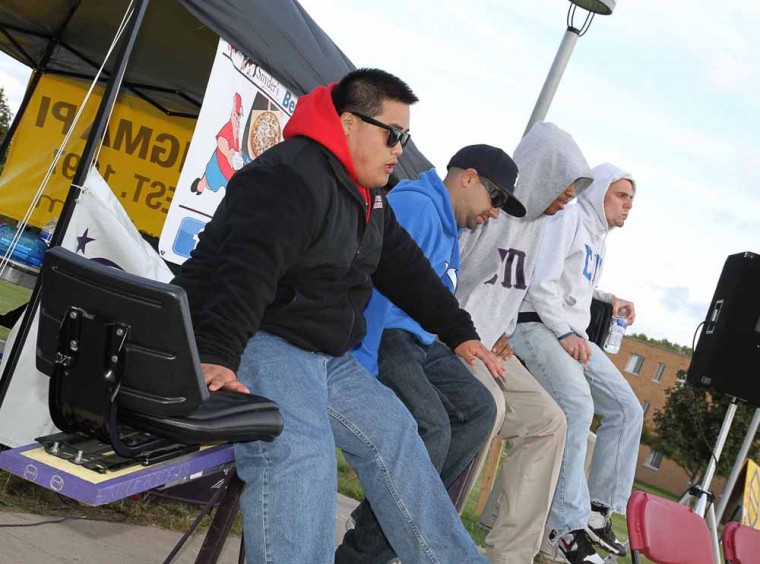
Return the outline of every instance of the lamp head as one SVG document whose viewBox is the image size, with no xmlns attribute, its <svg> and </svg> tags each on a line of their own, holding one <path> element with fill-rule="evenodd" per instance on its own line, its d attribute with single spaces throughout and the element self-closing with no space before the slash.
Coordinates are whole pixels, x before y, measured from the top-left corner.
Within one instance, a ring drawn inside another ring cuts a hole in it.
<svg viewBox="0 0 760 564">
<path fill-rule="evenodd" d="M 616 0 L 570 0 L 573 4 L 590 12 L 595 14 L 606 15 L 610 15 L 614 10 L 616 6 Z"/>
</svg>

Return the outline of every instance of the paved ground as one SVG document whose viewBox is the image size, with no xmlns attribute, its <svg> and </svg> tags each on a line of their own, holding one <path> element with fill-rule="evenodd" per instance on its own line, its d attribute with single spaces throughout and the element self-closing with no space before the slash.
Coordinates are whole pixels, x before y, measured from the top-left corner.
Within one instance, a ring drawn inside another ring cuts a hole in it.
<svg viewBox="0 0 760 564">
<path fill-rule="evenodd" d="M 124 564 L 161 563 L 181 536 L 180 533 L 150 527 L 95 521 L 71 520 L 55 524 L 45 524 L 33 527 L 23 526 L 52 519 L 49 517 L 0 511 L 0 525 L 23 525 L 15 527 L 0 527 L 0 564 L 97 564 L 101 563 Z M 336 544 L 341 541 L 345 528 L 345 521 L 358 502 L 339 494 L 336 516 Z M 202 543 L 202 536 L 195 536 L 183 549 L 174 562 L 183 564 L 193 563 Z M 233 564 L 238 562 L 239 538 L 230 538 L 220 559 L 220 564 Z"/>
</svg>

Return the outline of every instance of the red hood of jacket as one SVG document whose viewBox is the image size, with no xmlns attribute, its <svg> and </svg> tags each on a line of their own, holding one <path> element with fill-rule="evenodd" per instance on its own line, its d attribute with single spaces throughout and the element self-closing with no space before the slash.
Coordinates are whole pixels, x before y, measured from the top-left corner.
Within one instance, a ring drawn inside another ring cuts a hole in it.
<svg viewBox="0 0 760 564">
<path fill-rule="evenodd" d="M 319 143 L 330 151 L 344 166 L 349 176 L 356 184 L 366 204 L 366 218 L 367 223 L 371 212 L 370 199 L 370 190 L 359 184 L 353 160 L 349 150 L 343 128 L 332 100 L 332 92 L 337 83 L 333 83 L 328 86 L 320 86 L 299 98 L 294 112 L 284 129 L 283 134 L 284 139 L 299 135 L 307 137 Z"/>
<path fill-rule="evenodd" d="M 355 168 L 346 140 L 342 125 L 332 100 L 331 94 L 337 83 L 333 83 L 328 86 L 320 86 L 299 98 L 294 112 L 284 129 L 283 134 L 284 139 L 299 135 L 307 137 L 321 144 L 340 160 L 346 169 L 351 179 L 358 184 Z"/>
</svg>

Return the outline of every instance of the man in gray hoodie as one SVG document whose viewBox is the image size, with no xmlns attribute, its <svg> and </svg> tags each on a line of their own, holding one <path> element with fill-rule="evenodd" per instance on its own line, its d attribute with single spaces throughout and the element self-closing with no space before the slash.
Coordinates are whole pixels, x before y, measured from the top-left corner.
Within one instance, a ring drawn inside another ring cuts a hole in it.
<svg viewBox="0 0 760 564">
<path fill-rule="evenodd" d="M 475 230 L 460 235 L 461 275 L 456 294 L 461 306 L 469 312 L 485 345 L 491 347 L 505 360 L 504 397 L 507 412 L 499 431 L 500 436 L 510 441 L 510 450 L 487 507 L 495 507 L 495 515 L 484 515 L 486 521 L 495 521 L 486 539 L 487 553 L 491 562 L 506 563 L 531 562 L 539 548 L 561 464 L 565 441 L 566 425 L 564 414 L 551 397 L 511 353 L 508 338 L 515 329 L 519 307 L 530 285 L 545 225 L 549 217 L 560 212 L 571 199 L 585 190 L 591 182 L 591 171 L 580 150 L 570 135 L 551 123 L 537 123 L 520 142 L 513 156 L 521 174 L 514 194 L 525 206 L 527 213 L 523 218 L 508 217 L 504 214 Z M 483 383 L 490 383 L 494 380 L 477 366 L 470 368 Z"/>
<path fill-rule="evenodd" d="M 634 478 L 643 414 L 639 401 L 622 375 L 597 345 L 589 341 L 586 330 L 589 325 L 591 300 L 593 296 L 612 303 L 613 315 L 626 315 L 629 324 L 635 320 L 634 304 L 595 290 L 604 262 L 606 238 L 611 229 L 623 226 L 631 209 L 636 188 L 632 176 L 613 165 L 604 164 L 592 169 L 594 183 L 577 199 L 579 203 L 547 223 L 532 284 L 523 303 L 512 342 L 514 349 L 535 377 L 561 407 L 567 419 L 567 441 L 558 485 L 547 524 L 547 534 L 541 553 L 571 563 L 603 563 L 602 559 L 588 544 L 588 538 L 610 553 L 621 556 L 626 549 L 615 537 L 610 522 L 612 512 L 624 513 Z M 584 470 L 588 430 L 595 412 L 602 416 L 587 482 Z"/>
</svg>

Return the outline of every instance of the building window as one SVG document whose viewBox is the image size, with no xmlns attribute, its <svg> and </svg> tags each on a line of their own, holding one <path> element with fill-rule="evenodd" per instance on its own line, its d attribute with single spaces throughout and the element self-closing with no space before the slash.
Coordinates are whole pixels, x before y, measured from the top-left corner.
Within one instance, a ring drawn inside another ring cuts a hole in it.
<svg viewBox="0 0 760 564">
<path fill-rule="evenodd" d="M 665 364 L 663 363 L 659 363 L 655 376 L 653 377 L 653 381 L 659 383 L 661 382 L 662 376 L 665 368 Z"/>
<path fill-rule="evenodd" d="M 644 400 L 642 403 L 643 416 L 644 415 L 645 417 L 647 413 L 650 406 L 650 401 L 648 400 Z"/>
<path fill-rule="evenodd" d="M 650 450 L 649 454 L 648 454 L 644 465 L 649 468 L 655 470 L 659 470 L 661 465 L 663 456 L 661 452 L 654 450 Z"/>
<path fill-rule="evenodd" d="M 635 354 L 631 354 L 631 355 L 625 369 L 628 372 L 637 375 L 639 375 L 645 358 Z"/>
</svg>

